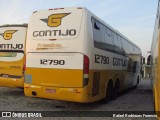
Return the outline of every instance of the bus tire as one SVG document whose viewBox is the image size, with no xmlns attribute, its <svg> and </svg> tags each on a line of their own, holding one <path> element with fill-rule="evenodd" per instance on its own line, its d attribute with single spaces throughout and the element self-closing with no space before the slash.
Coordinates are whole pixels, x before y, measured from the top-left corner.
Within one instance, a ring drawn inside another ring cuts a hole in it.
<svg viewBox="0 0 160 120">
<path fill-rule="evenodd" d="M 111 97 L 113 93 L 113 82 L 110 80 L 107 85 L 106 94 L 105 98 L 104 99 L 103 101 L 106 105 L 111 99 Z"/>
<path fill-rule="evenodd" d="M 119 80 L 117 78 L 115 85 L 115 86 L 113 90 L 112 98 L 113 100 L 117 99 L 117 98 L 119 94 Z"/>
</svg>

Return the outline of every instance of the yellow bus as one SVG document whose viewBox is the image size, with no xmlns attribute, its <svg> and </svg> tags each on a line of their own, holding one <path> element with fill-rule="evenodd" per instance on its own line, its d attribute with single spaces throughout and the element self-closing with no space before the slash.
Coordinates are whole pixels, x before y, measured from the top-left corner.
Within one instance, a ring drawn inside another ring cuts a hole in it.
<svg viewBox="0 0 160 120">
<path fill-rule="evenodd" d="M 107 103 L 111 98 L 115 99 L 118 95 L 119 92 L 130 87 L 135 86 L 140 82 L 141 77 L 140 73 L 141 63 L 141 52 L 140 48 L 130 41 L 123 35 L 119 32 L 111 27 L 93 14 L 85 8 L 77 7 L 73 7 L 69 8 L 59 8 L 44 10 L 37 11 L 33 12 L 29 22 L 27 38 L 26 43 L 26 72 L 24 88 L 25 94 L 26 96 L 60 100 L 68 101 L 81 102 L 85 103 L 97 101 L 103 99 Z"/>
<path fill-rule="evenodd" d="M 7 87 L 18 87 L 23 88 L 24 86 L 24 77 L 25 53 L 25 44 L 27 29 L 27 24 L 18 25 L 14 24 L 16 25 L 6 25 L 0 26 L 0 86 Z"/>
<path fill-rule="evenodd" d="M 154 102 L 155 106 L 155 110 L 158 114 L 158 111 L 160 111 L 160 89 L 159 91 L 160 87 L 160 64 L 159 66 L 160 60 L 160 21 L 159 23 L 160 19 L 160 2 L 159 0 L 158 6 L 157 13 L 156 17 L 154 30 L 153 34 L 153 38 L 151 48 L 151 54 L 148 59 L 148 60 L 151 64 L 151 78 L 153 81 L 153 90 Z"/>
</svg>

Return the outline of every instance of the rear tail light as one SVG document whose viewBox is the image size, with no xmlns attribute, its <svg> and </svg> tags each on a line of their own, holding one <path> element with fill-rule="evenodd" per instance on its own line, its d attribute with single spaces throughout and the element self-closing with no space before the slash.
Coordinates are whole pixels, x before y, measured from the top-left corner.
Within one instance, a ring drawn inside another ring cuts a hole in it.
<svg viewBox="0 0 160 120">
<path fill-rule="evenodd" d="M 89 74 L 89 60 L 88 56 L 84 55 L 84 66 L 83 64 L 84 68 L 83 71 L 84 69 L 84 74 Z"/>
<path fill-rule="evenodd" d="M 88 84 L 89 78 L 89 60 L 88 56 L 84 55 L 83 69 L 83 86 L 86 86 Z"/>
</svg>

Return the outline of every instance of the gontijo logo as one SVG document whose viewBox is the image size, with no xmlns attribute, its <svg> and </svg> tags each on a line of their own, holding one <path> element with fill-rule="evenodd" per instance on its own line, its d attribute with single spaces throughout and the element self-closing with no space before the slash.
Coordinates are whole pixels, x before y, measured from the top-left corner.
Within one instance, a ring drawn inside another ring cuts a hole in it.
<svg viewBox="0 0 160 120">
<path fill-rule="evenodd" d="M 70 14 L 71 13 L 63 13 L 59 14 L 53 14 L 47 17 L 49 18 L 47 19 L 48 18 L 44 19 L 40 19 L 45 22 L 46 22 L 49 27 L 57 27 L 61 25 L 62 18 Z"/>
<path fill-rule="evenodd" d="M 10 42 L 12 41 L 6 41 L 6 43 L 4 43 L 0 44 L 0 49 L 15 49 L 19 50 L 23 49 L 23 44 L 15 44 L 15 41 Z M 0 33 L 0 37 L 1 36 L 6 40 L 11 40 L 14 33 L 18 31 L 19 30 L 7 30 L 3 33 Z M 14 43 L 13 44 L 13 42 L 14 42 Z"/>
<path fill-rule="evenodd" d="M 8 30 L 3 33 L 0 33 L 1 36 L 6 40 L 10 40 L 12 37 L 13 33 L 14 33 L 18 30 Z"/>
<path fill-rule="evenodd" d="M 56 28 L 54 29 L 53 27 L 57 27 L 61 25 L 62 19 L 63 18 L 68 15 L 72 13 L 60 13 L 58 14 L 52 14 L 48 16 L 48 18 L 43 19 L 39 19 L 42 21 L 46 23 L 47 23 L 48 26 L 52 28 L 49 30 L 42 30 L 38 31 L 40 30 L 33 31 L 33 37 L 41 37 L 50 36 L 54 37 L 59 36 L 75 36 L 77 32 L 76 29 L 66 29 L 60 30 L 62 29 L 56 29 Z"/>
</svg>

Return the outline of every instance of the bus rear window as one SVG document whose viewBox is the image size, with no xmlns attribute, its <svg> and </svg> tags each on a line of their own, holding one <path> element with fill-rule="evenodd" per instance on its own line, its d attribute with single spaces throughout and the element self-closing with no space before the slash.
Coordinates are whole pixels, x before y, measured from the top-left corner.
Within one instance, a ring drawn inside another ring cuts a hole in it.
<svg viewBox="0 0 160 120">
<path fill-rule="evenodd" d="M 17 53 L 11 52 L 1 52 L 0 55 L 0 57 L 16 57 L 17 55 Z"/>
<path fill-rule="evenodd" d="M 16 61 L 20 60 L 24 58 L 24 53 L 16 52 L 0 52 L 0 61 L 3 62 L 1 61 L 7 62 Z"/>
</svg>

